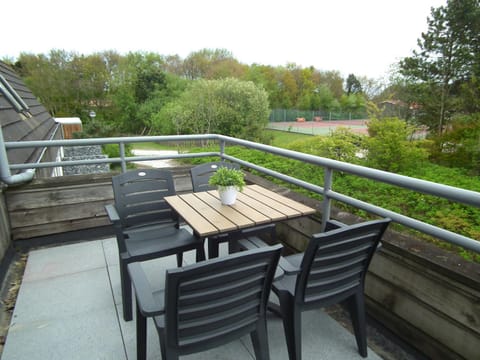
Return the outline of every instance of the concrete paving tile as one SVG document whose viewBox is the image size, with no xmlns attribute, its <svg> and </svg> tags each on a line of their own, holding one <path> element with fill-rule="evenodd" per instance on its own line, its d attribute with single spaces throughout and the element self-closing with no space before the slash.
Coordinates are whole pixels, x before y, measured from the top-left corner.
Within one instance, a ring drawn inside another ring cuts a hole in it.
<svg viewBox="0 0 480 360">
<path fill-rule="evenodd" d="M 109 238 L 101 241 L 101 242 L 106 260 L 107 261 L 107 265 L 118 265 L 119 262 L 118 249 L 116 238 Z"/>
<path fill-rule="evenodd" d="M 136 359 L 135 321 L 127 322 L 122 320 L 119 277 L 115 239 L 109 239 L 94 243 L 76 244 L 34 251 L 28 261 L 29 274 L 26 281 L 22 283 L 7 340 L 3 351 L 2 360 L 79 359 Z M 302 313 L 302 351 L 304 359 L 360 359 L 354 337 L 320 309 Z M 242 339 L 212 350 L 182 357 L 182 359 L 243 359 L 254 359 L 250 337 L 245 335 Z M 281 319 L 269 313 L 268 323 L 270 356 L 276 360 L 288 359 Z M 163 287 L 165 269 L 177 266 L 175 255 L 142 263 L 153 288 L 158 289 Z M 148 359 L 160 359 L 160 350 L 158 337 L 151 318 L 148 322 Z M 195 255 L 193 251 L 185 256 L 185 263 L 195 263 Z M 221 245 L 221 257 L 227 253 L 226 243 Z M 380 359 L 373 351 L 369 350 L 369 359 Z"/>
<path fill-rule="evenodd" d="M 101 242 L 96 241 L 85 242 L 55 247 L 47 248 L 31 251 L 29 255 L 27 264 L 23 278 L 23 282 L 28 282 L 45 279 L 92 269 L 103 267 L 105 265 L 105 261 Z"/>
<path fill-rule="evenodd" d="M 254 358 L 247 348 L 239 341 L 235 341 L 213 349 L 199 353 L 182 356 L 181 359 L 202 360 L 220 359 L 224 360 L 239 359 L 245 360 L 254 359 Z M 160 350 L 160 346 L 157 332 L 152 319 L 147 319 L 147 360 L 156 360 L 161 359 Z M 120 325 L 122 330 L 128 359 L 136 359 L 135 316 L 133 321 L 127 322 L 121 321 Z M 121 311 L 121 307 L 117 307 L 117 311 Z"/>
<path fill-rule="evenodd" d="M 101 268 L 50 278 L 24 283 L 22 284 L 16 304 L 12 319 L 12 323 L 24 323 L 36 321 L 49 321 L 92 311 L 102 310 L 106 311 L 113 308 L 113 298 L 109 279 L 107 273 L 106 268 Z"/>
<path fill-rule="evenodd" d="M 220 360 L 224 360 L 239 359 L 246 360 L 255 359 L 255 358 L 240 341 L 234 341 L 229 343 L 213 349 L 206 351 L 198 353 L 183 356 L 181 360 L 211 360 L 215 359 Z M 276 359 L 272 356 L 271 359 Z"/>
<path fill-rule="evenodd" d="M 146 272 L 148 278 L 150 282 L 153 289 L 156 290 L 160 289 L 164 287 L 165 271 L 168 268 L 172 268 L 177 267 L 176 260 L 176 256 L 169 256 L 144 262 L 142 262 L 142 266 Z M 107 268 L 109 269 L 109 274 L 112 287 L 115 304 L 121 304 L 121 293 L 120 280 L 119 265 L 111 265 Z"/>
<path fill-rule="evenodd" d="M 132 321 L 126 322 L 121 319 L 120 324 L 121 329 L 127 355 L 128 359 L 136 359 L 136 331 L 135 326 L 136 317 L 134 312 L 134 317 Z M 161 359 L 160 352 L 160 348 L 158 336 L 152 319 L 147 319 L 147 359 L 154 359 L 156 360 Z M 117 311 L 120 315 L 122 311 L 120 304 L 117 308 Z"/>
<path fill-rule="evenodd" d="M 341 359 L 344 360 L 362 359 L 358 352 L 354 335 L 350 333 L 325 313 L 321 310 L 310 310 L 302 313 L 302 359 L 307 360 L 318 360 L 316 359 L 333 360 Z M 282 321 L 279 317 L 269 312 L 267 323 L 268 327 L 270 355 L 272 359 L 281 360 L 288 360 L 288 355 Z M 368 354 L 369 359 L 379 360 L 382 359 L 370 350 Z M 246 345 L 251 347 L 251 343 Z"/>
<path fill-rule="evenodd" d="M 115 313 L 112 306 L 111 311 L 101 310 L 78 313 L 72 316 L 56 318 L 47 322 L 34 322 L 12 325 L 9 331 L 8 340 L 3 351 L 2 360 L 84 360 L 88 359 L 119 360 L 126 359 L 124 347 Z"/>
</svg>

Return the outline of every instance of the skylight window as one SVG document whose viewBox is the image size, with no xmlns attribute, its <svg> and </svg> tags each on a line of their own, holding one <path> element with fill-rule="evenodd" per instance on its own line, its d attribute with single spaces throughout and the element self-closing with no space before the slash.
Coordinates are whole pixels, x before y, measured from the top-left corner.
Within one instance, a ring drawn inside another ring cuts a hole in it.
<svg viewBox="0 0 480 360">
<path fill-rule="evenodd" d="M 11 104 L 17 112 L 20 112 L 29 114 L 29 107 L 18 94 L 10 85 L 2 75 L 0 75 L 0 90 L 5 97 Z"/>
</svg>

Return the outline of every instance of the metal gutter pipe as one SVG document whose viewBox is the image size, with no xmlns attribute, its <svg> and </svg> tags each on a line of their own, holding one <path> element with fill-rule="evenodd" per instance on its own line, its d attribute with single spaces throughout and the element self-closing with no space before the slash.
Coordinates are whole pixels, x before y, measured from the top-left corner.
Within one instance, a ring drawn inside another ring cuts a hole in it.
<svg viewBox="0 0 480 360">
<path fill-rule="evenodd" d="M 8 159 L 2 130 L 0 125 L 0 181 L 1 181 L 8 185 L 16 185 L 22 183 L 27 182 L 32 180 L 35 174 L 35 169 L 29 169 L 24 172 L 18 174 L 12 175 L 10 171 Z"/>
</svg>

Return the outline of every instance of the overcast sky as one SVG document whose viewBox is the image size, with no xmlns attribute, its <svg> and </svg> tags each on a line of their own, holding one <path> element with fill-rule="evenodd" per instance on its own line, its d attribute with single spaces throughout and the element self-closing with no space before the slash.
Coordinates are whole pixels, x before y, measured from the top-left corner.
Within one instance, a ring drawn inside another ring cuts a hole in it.
<svg viewBox="0 0 480 360">
<path fill-rule="evenodd" d="M 289 61 L 303 67 L 313 66 L 320 70 L 339 70 L 344 77 L 353 72 L 356 76 L 375 78 L 384 77 L 392 64 L 409 55 L 416 47 L 416 41 L 427 28 L 426 20 L 431 8 L 447 4 L 445 0 L 279 0 L 272 1 L 260 0 L 172 0 L 168 1 L 152 0 L 121 1 L 117 0 L 82 0 L 74 3 L 66 0 L 25 0 L 19 1 L 2 1 L 0 57 L 15 58 L 22 52 L 47 54 L 51 49 L 62 49 L 84 54 L 107 50 L 115 50 L 122 54 L 132 51 L 150 51 L 163 55 L 178 55 L 184 58 L 190 53 L 204 48 L 229 50 L 236 59 L 245 64 L 286 65 Z"/>
</svg>

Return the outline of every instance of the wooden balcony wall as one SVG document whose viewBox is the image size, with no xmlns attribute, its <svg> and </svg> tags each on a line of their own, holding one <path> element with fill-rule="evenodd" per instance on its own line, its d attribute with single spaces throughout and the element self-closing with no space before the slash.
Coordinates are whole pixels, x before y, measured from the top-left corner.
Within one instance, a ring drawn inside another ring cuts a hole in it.
<svg viewBox="0 0 480 360">
<path fill-rule="evenodd" d="M 111 174 L 84 175 L 35 179 L 30 183 L 14 187 L 8 188 L 6 192 L 6 201 L 10 219 L 12 241 L 33 238 L 108 225 L 109 222 L 104 209 L 105 205 L 113 202 L 113 194 L 111 182 Z"/>
<path fill-rule="evenodd" d="M 463 358 L 470 359 L 477 358 L 480 341 L 480 266 L 466 262 L 462 259 L 424 242 L 388 230 L 382 249 L 377 252 L 371 265 L 366 286 L 368 313 L 430 358 L 454 359 Z M 15 243 L 25 239 L 109 225 L 103 206 L 112 202 L 111 174 L 38 179 L 29 184 L 8 188 L 5 193 L 8 213 L 11 221 L 11 237 Z M 319 221 L 313 217 L 278 224 L 278 238 L 286 243 L 290 249 L 302 250 L 312 233 L 320 231 Z M 247 179 L 320 209 L 320 204 L 316 201 L 275 185 L 257 177 L 249 175 Z M 175 168 L 176 191 L 191 191 L 191 185 L 186 168 Z M 332 217 L 347 224 L 360 221 L 350 214 L 333 210 Z"/>
</svg>

